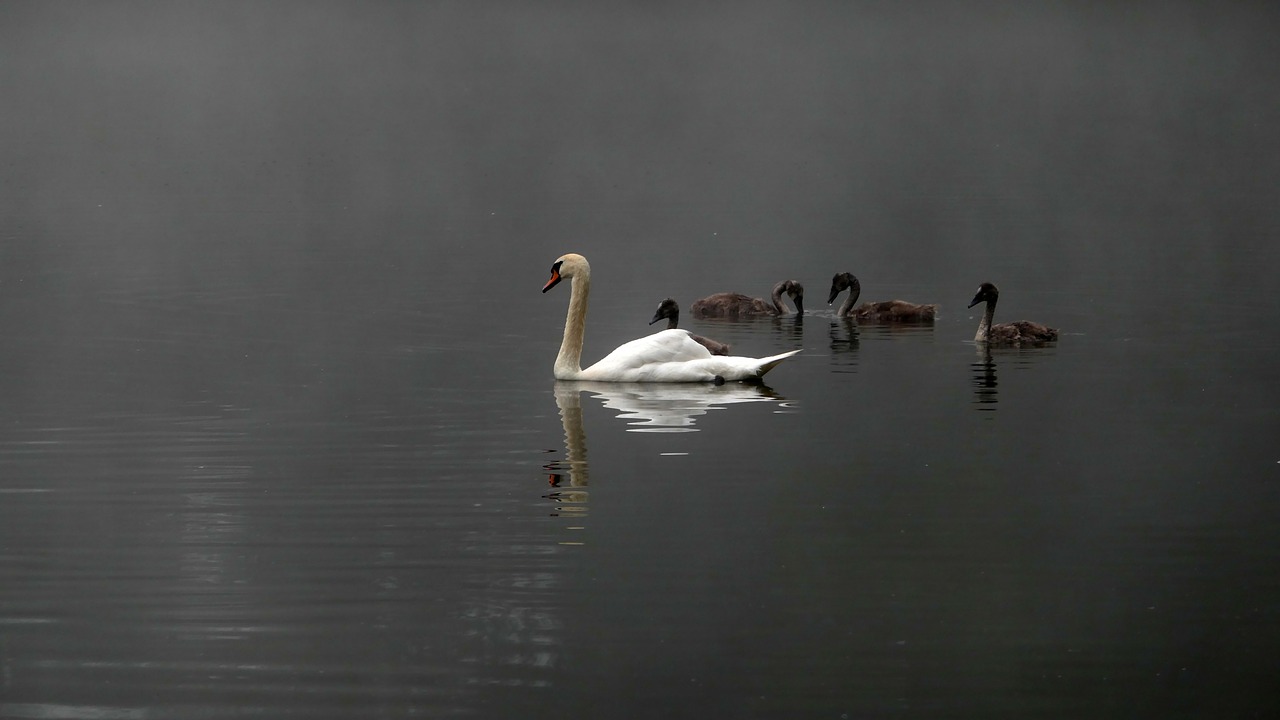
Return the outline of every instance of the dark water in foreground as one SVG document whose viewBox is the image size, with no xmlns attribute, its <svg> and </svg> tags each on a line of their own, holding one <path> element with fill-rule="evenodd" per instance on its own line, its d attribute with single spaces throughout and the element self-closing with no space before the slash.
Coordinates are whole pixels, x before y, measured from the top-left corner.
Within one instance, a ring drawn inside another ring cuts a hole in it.
<svg viewBox="0 0 1280 720">
<path fill-rule="evenodd" d="M 1278 498 L 1273 399 L 1229 370 L 1239 351 L 1211 337 L 1200 343 L 1072 330 L 1055 347 L 982 353 L 968 338 L 977 319 L 956 302 L 934 327 L 859 328 L 827 316 L 691 325 L 754 353 L 806 348 L 760 386 L 617 386 L 552 382 L 548 368 L 559 339 L 513 326 L 505 353 L 456 332 L 457 309 L 393 303 L 380 323 L 402 329 L 373 342 L 320 344 L 304 352 L 239 324 L 306 326 L 314 309 L 228 292 L 100 299 L 78 333 L 6 338 L 0 521 L 0 661 L 4 717 L 321 717 L 629 715 L 770 717 L 1196 714 L 1256 712 L 1273 699 Z M 171 335 L 166 317 L 203 316 L 207 332 Z M 330 324 L 333 334 L 360 334 L 358 315 Z M 595 307 L 595 327 L 625 309 Z M 631 313 L 641 333 L 648 304 Z M 1048 304 L 1043 318 L 1069 311 Z"/>
<path fill-rule="evenodd" d="M 1266 3 L 757 3 L 612 6 L 606 3 L 34 3 L 0 2 L 0 558 L 0 719 L 571 717 L 753 718 L 1270 717 L 1280 648 L 1280 267 L 1279 12 Z M 595 275 L 585 358 L 644 333 L 657 302 L 731 290 L 760 295 L 784 277 L 806 284 L 806 317 L 684 324 L 752 356 L 804 348 L 758 386 L 620 387 L 553 382 L 568 287 L 539 294 L 553 259 L 570 250 L 590 257 Z M 941 320 L 923 328 L 858 327 L 835 319 L 822 301 L 836 271 L 858 274 L 866 299 L 941 303 Z M 1002 288 L 998 320 L 1029 319 L 1060 327 L 1063 339 L 1049 348 L 979 350 L 969 298 L 988 279 Z"/>
</svg>

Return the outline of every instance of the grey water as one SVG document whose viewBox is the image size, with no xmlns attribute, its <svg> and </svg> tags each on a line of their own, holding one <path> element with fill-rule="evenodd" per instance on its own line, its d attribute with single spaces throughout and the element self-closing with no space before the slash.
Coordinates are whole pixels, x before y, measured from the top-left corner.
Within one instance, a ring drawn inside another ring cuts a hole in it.
<svg viewBox="0 0 1280 720">
<path fill-rule="evenodd" d="M 271 3 L 0 3 L 0 603 L 0 718 L 445 717 L 1261 717 L 1273 714 L 1280 633 L 1280 140 L 1279 11 L 1264 3 Z M 582 252 L 594 267 L 585 361 L 641 334 L 663 296 L 683 304 L 683 326 L 756 356 L 802 348 L 757 385 L 654 386 L 556 382 L 552 377 L 569 287 L 539 293 L 556 256 Z M 860 277 L 864 299 L 940 303 L 935 324 L 879 327 L 839 320 L 825 303 L 831 276 L 845 270 Z M 805 283 L 805 314 L 737 321 L 695 320 L 686 309 L 695 298 L 725 290 L 762 296 L 787 277 Z M 996 320 L 1032 319 L 1062 330 L 1048 347 L 986 348 L 972 342 L 981 309 L 965 307 L 983 280 L 1002 288 Z"/>
</svg>

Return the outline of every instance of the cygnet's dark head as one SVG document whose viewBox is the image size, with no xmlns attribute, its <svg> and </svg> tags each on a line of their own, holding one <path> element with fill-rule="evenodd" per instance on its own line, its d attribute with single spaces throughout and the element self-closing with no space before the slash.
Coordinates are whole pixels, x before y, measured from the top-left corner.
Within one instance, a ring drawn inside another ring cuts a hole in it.
<svg viewBox="0 0 1280 720">
<path fill-rule="evenodd" d="M 985 282 L 980 285 L 978 290 L 968 307 L 971 308 L 980 303 L 985 302 L 989 302 L 993 303 L 998 299 L 999 293 L 998 288 L 993 284 L 989 282 Z"/>
<path fill-rule="evenodd" d="M 679 306 L 673 298 L 669 297 L 661 301 L 653 318 L 649 324 L 651 325 L 665 319 L 678 319 L 679 313 Z"/>
<path fill-rule="evenodd" d="M 832 304 L 838 295 L 845 290 L 852 288 L 852 292 L 855 300 L 860 293 L 860 284 L 853 274 L 846 272 L 842 272 L 834 275 L 829 293 L 828 304 Z"/>
</svg>

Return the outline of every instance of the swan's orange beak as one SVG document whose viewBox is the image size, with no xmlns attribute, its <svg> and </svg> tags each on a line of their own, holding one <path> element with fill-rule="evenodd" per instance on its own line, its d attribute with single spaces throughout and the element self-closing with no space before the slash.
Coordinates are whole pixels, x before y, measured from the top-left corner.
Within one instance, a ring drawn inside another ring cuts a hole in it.
<svg viewBox="0 0 1280 720">
<path fill-rule="evenodd" d="M 558 267 L 552 269 L 550 278 L 541 291 L 545 293 L 561 281 L 562 278 L 558 271 Z"/>
</svg>

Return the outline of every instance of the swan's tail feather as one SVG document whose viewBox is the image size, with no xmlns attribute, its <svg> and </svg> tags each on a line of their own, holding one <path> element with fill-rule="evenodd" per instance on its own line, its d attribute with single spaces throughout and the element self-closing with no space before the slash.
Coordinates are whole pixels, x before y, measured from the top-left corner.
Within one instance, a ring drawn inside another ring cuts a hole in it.
<svg viewBox="0 0 1280 720">
<path fill-rule="evenodd" d="M 763 377 L 767 372 L 787 358 L 802 352 L 798 349 L 784 353 L 760 359 L 760 364 L 756 373 L 756 377 Z"/>
</svg>

